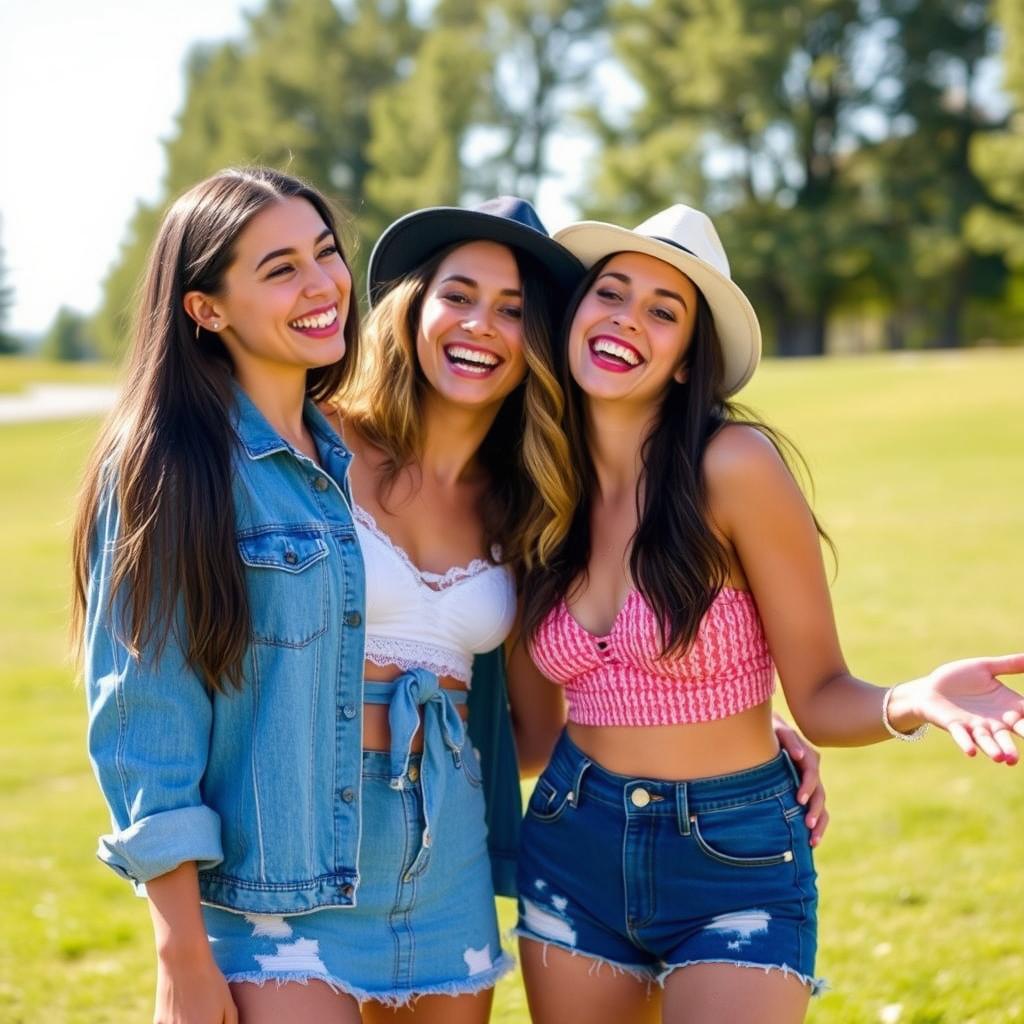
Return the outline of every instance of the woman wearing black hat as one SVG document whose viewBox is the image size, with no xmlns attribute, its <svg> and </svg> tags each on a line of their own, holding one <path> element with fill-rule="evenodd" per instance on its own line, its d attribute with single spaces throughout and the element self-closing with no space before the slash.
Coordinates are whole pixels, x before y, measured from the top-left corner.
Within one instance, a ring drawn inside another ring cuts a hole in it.
<svg viewBox="0 0 1024 1024">
<path fill-rule="evenodd" d="M 477 686 L 467 734 L 466 719 L 474 657 L 499 648 L 513 627 L 517 607 L 514 571 L 526 551 L 544 551 L 559 540 L 572 517 L 575 496 L 566 482 L 567 444 L 559 429 L 562 394 L 552 372 L 549 325 L 582 269 L 573 256 L 551 241 L 529 203 L 499 198 L 476 210 L 427 209 L 405 217 L 386 230 L 370 259 L 370 291 L 374 305 L 356 372 L 329 413 L 354 456 L 350 472 L 354 521 L 366 575 L 363 734 L 359 904 L 289 919 L 287 949 L 316 950 L 319 975 L 281 955 L 281 938 L 266 922 L 222 919 L 217 941 L 238 946 L 238 964 L 258 962 L 264 969 L 235 980 L 279 982 L 279 986 L 240 985 L 239 1008 L 260 1021 L 288 1011 L 296 980 L 307 984 L 302 1011 L 315 1017 L 395 1021 L 415 999 L 415 1021 L 485 1022 L 495 981 L 512 966 L 499 941 L 494 890 L 510 891 L 519 783 L 505 715 L 493 712 L 505 695 L 493 686 Z M 490 808 L 505 813 L 487 829 L 481 759 L 487 759 Z M 551 722 L 560 717 L 560 697 L 548 686 Z M 504 742 L 503 772 L 493 771 L 495 741 Z"/>
</svg>

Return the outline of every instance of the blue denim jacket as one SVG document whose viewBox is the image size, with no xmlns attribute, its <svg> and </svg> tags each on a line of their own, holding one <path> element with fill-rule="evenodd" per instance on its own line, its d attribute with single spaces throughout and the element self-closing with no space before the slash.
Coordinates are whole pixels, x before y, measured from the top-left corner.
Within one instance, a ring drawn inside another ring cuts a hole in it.
<svg viewBox="0 0 1024 1024">
<path fill-rule="evenodd" d="M 240 691 L 210 694 L 187 665 L 173 634 L 158 660 L 149 652 L 134 660 L 119 639 L 119 609 L 109 607 L 109 578 L 120 519 L 110 486 L 97 518 L 88 594 L 84 665 L 90 714 L 88 749 L 111 812 L 112 831 L 100 839 L 99 858 L 139 886 L 187 861 L 198 861 L 201 899 L 236 911 L 283 914 L 356 904 L 358 889 L 361 768 L 364 572 L 351 515 L 347 471 L 351 456 L 311 402 L 304 413 L 317 446 L 323 470 L 285 443 L 237 387 L 233 487 L 238 552 L 245 566 L 253 634 Z"/>
</svg>

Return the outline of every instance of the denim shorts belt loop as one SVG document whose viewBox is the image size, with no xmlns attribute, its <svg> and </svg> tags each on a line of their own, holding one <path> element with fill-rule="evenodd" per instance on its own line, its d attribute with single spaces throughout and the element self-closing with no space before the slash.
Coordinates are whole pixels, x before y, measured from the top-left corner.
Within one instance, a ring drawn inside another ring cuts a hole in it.
<svg viewBox="0 0 1024 1024">
<path fill-rule="evenodd" d="M 407 784 L 413 739 L 420 725 L 420 708 L 423 707 L 424 746 L 420 770 L 423 799 L 424 826 L 420 851 L 413 868 L 415 872 L 433 841 L 433 826 L 443 803 L 447 770 L 462 768 L 462 751 L 466 738 L 465 726 L 455 706 L 467 702 L 467 692 L 459 690 L 449 690 L 440 686 L 437 676 L 425 669 L 417 667 L 403 673 L 391 682 L 364 680 L 364 703 L 388 706 L 388 719 L 391 736 L 390 759 L 390 786 L 398 791 Z"/>
<path fill-rule="evenodd" d="M 530 799 L 523 827 L 519 866 L 519 934 L 660 982 L 674 971 L 697 963 L 722 963 L 794 974 L 814 992 L 821 986 L 814 976 L 817 894 L 805 810 L 797 801 L 798 775 L 784 750 L 763 764 L 729 774 L 682 780 L 653 779 L 616 774 L 594 761 L 563 734 Z M 589 850 L 588 871 L 579 871 L 578 850 Z"/>
</svg>

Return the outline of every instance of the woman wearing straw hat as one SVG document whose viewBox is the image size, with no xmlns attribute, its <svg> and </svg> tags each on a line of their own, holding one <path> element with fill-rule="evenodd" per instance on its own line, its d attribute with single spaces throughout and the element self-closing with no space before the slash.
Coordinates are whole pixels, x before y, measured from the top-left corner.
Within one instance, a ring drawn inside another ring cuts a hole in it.
<svg viewBox="0 0 1024 1024">
<path fill-rule="evenodd" d="M 803 1019 L 815 980 L 816 886 L 811 851 L 789 759 L 778 748 L 769 717 L 776 667 L 795 718 L 812 742 L 844 746 L 918 738 L 930 722 L 946 730 L 964 752 L 1015 764 L 1014 732 L 1024 736 L 1024 701 L 996 675 L 1024 672 L 1024 655 L 957 662 L 890 689 L 872 686 L 849 673 L 838 642 L 819 545 L 821 531 L 789 469 L 781 436 L 728 401 L 751 378 L 760 357 L 760 330 L 750 302 L 730 279 L 728 261 L 711 221 L 698 210 L 676 205 L 631 230 L 594 222 L 574 224 L 554 236 L 590 268 L 573 301 L 562 372 L 568 399 L 568 434 L 584 489 L 571 529 L 546 568 L 526 575 L 524 627 L 536 665 L 567 694 L 570 722 L 533 794 L 523 827 L 519 874 L 521 951 L 532 1016 L 536 1022 L 751 1021 L 785 1024 Z M 664 988 L 663 999 L 647 998 L 652 980 Z"/>
</svg>

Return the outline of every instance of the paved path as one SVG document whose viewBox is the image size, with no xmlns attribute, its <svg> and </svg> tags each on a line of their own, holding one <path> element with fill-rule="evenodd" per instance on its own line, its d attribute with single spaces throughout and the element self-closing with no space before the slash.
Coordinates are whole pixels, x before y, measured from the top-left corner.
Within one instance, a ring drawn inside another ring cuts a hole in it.
<svg viewBox="0 0 1024 1024">
<path fill-rule="evenodd" d="M 118 392 L 117 387 L 104 385 L 60 384 L 36 384 L 17 394 L 0 394 L 0 424 L 74 418 L 105 413 L 112 405 Z"/>
</svg>

